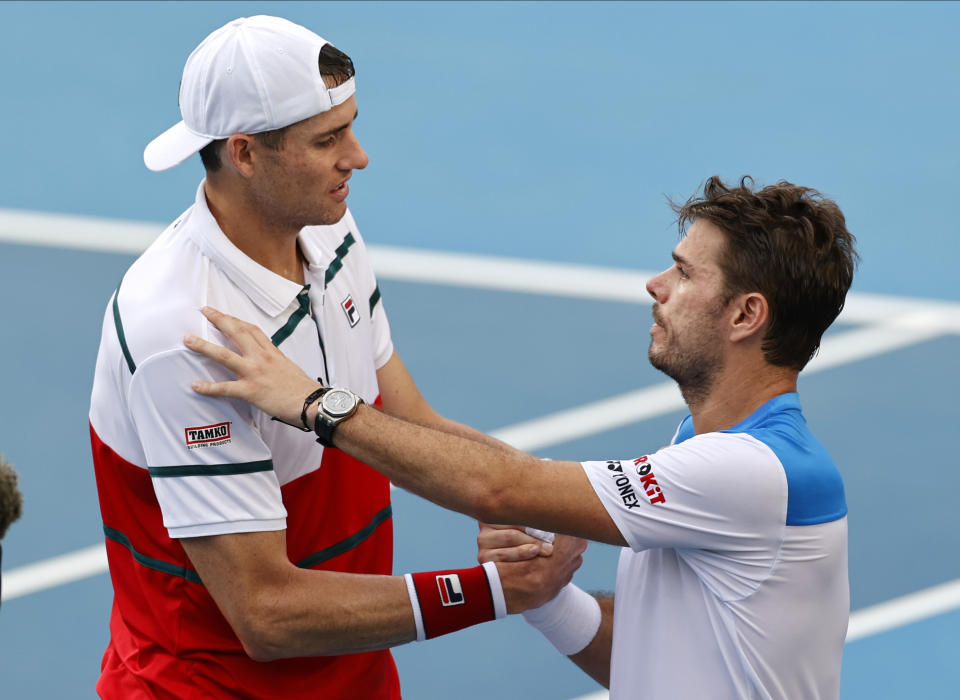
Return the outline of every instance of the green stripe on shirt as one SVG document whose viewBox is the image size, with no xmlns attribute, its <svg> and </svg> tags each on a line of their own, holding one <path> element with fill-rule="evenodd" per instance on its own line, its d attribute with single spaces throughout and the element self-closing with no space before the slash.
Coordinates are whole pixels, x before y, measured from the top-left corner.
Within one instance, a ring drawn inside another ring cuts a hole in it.
<svg viewBox="0 0 960 700">
<path fill-rule="evenodd" d="M 329 285 L 335 277 L 342 267 L 344 258 L 350 247 L 356 242 L 352 233 L 348 233 L 339 246 L 335 249 L 336 257 L 330 263 L 327 268 L 325 275 L 325 285 Z"/>
<path fill-rule="evenodd" d="M 274 467 L 271 459 L 252 462 L 206 465 L 155 466 L 148 469 L 151 477 L 163 478 L 168 477 L 211 476 L 238 475 L 266 471 L 272 471 Z"/>
</svg>

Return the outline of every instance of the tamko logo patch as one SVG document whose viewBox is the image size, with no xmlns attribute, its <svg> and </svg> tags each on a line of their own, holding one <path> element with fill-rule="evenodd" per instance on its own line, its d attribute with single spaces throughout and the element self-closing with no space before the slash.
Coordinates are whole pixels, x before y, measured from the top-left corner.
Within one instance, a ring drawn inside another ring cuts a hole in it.
<svg viewBox="0 0 960 700">
<path fill-rule="evenodd" d="M 202 447 L 216 446 L 228 443 L 231 441 L 230 421 L 203 426 L 185 428 L 185 437 L 187 447 L 191 449 Z"/>
</svg>

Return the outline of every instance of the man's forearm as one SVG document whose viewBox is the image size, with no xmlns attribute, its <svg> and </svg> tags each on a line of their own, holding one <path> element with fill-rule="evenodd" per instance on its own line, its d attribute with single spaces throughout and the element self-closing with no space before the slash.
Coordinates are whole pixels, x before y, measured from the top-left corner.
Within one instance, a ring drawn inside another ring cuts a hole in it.
<svg viewBox="0 0 960 700">
<path fill-rule="evenodd" d="M 575 462 L 557 461 L 547 462 L 517 450 L 508 451 L 389 416 L 369 406 L 360 405 L 352 416 L 338 423 L 331 443 L 385 475 L 396 485 L 447 508 L 489 523 L 520 523 L 541 529 L 623 546 L 626 542 L 593 490 L 583 469 Z M 307 417 L 312 421 L 316 411 L 312 406 Z"/>
<path fill-rule="evenodd" d="M 285 587 L 282 595 L 263 608 L 273 613 L 260 621 L 261 633 L 257 638 L 266 645 L 260 650 L 267 659 L 319 655 L 337 655 L 383 649 L 416 640 L 416 629 L 405 582 L 401 576 L 374 576 L 366 574 L 349 574 L 303 570 L 297 574 L 303 578 L 302 585 Z M 318 604 L 316 598 L 320 590 L 326 590 L 325 601 Z M 316 585 L 319 578 L 326 579 L 323 586 Z"/>
<path fill-rule="evenodd" d="M 433 421 L 417 422 L 425 426 L 453 435 L 489 446 L 509 454 L 523 454 L 520 450 L 500 440 L 467 425 L 458 422 L 439 415 L 437 419 Z"/>
<path fill-rule="evenodd" d="M 285 531 L 266 531 L 191 538 L 183 538 L 180 542 L 211 595 L 252 658 L 261 661 L 292 657 L 339 654 L 381 649 L 416 639 L 415 617 L 404 579 L 399 577 L 301 569 L 288 561 Z"/>
<path fill-rule="evenodd" d="M 544 598 L 556 592 L 543 585 L 543 574 L 550 564 L 538 559 L 526 562 L 410 573 L 402 577 L 305 569 L 295 566 L 288 560 L 285 530 L 184 538 L 181 543 L 204 584 L 251 657 L 260 661 L 303 656 L 337 655 L 382 649 L 418 639 L 428 639 L 506 615 L 508 609 L 520 610 L 543 604 Z M 558 563 L 566 565 L 551 583 L 561 588 L 573 574 L 581 550 L 571 545 Z M 460 606 L 449 610 L 438 590 L 438 576 L 454 580 L 462 594 Z M 501 585 L 500 570 L 506 570 L 508 586 Z"/>
<path fill-rule="evenodd" d="M 451 432 L 445 432 L 392 417 L 367 406 L 360 406 L 355 415 L 339 424 L 334 435 L 334 445 L 362 461 L 373 465 L 397 485 L 446 507 L 480 519 L 496 518 L 499 514 L 490 512 L 490 506 L 501 502 L 500 495 L 506 493 L 516 482 L 516 476 L 527 466 L 538 463 L 536 458 L 513 449 L 506 450 L 496 441 L 493 445 Z M 455 478 L 456 487 L 451 486 Z"/>
</svg>

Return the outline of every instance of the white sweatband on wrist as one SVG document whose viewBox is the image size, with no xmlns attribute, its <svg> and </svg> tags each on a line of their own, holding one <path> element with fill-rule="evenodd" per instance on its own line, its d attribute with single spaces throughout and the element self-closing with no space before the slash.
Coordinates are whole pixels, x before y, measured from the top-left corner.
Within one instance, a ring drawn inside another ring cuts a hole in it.
<svg viewBox="0 0 960 700">
<path fill-rule="evenodd" d="M 489 561 L 482 564 L 487 576 L 494 608 L 495 619 L 501 619 L 507 615 L 507 610 L 504 593 L 498 571 L 494 562 Z"/>
<path fill-rule="evenodd" d="M 602 618 L 601 607 L 595 598 L 570 582 L 563 588 L 554 599 L 540 607 L 523 612 L 523 616 L 526 621 L 541 632 L 553 646 L 565 656 L 576 654 L 588 646 L 598 632 Z"/>
<path fill-rule="evenodd" d="M 553 544 L 555 537 L 555 533 L 530 527 L 525 527 L 524 529 L 527 534 L 549 543 Z"/>
<path fill-rule="evenodd" d="M 417 636 L 415 640 L 419 642 L 426 640 L 425 630 L 420 607 L 413 578 L 411 574 L 407 573 L 404 576 L 414 615 Z"/>
</svg>

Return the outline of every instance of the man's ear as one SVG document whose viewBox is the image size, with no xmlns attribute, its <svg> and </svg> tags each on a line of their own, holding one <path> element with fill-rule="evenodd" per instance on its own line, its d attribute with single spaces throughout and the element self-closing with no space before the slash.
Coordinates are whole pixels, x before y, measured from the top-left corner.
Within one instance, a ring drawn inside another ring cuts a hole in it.
<svg viewBox="0 0 960 700">
<path fill-rule="evenodd" d="M 751 292 L 739 295 L 732 300 L 729 308 L 731 313 L 730 334 L 730 339 L 735 342 L 743 341 L 754 336 L 762 338 L 764 330 L 770 318 L 769 304 L 764 296 L 758 292 Z"/>
<path fill-rule="evenodd" d="M 252 136 L 244 133 L 235 133 L 228 138 L 221 151 L 221 161 L 230 165 L 243 177 L 251 177 L 254 171 L 252 150 L 254 146 Z"/>
</svg>

